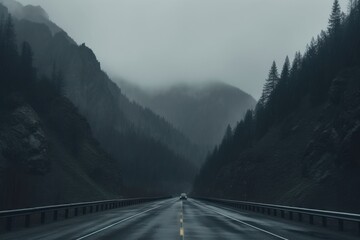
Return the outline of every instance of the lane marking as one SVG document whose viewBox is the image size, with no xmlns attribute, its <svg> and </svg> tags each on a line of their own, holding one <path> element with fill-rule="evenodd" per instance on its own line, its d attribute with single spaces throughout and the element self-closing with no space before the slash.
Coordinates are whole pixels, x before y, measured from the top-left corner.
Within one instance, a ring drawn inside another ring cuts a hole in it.
<svg viewBox="0 0 360 240">
<path fill-rule="evenodd" d="M 182 240 L 184 240 L 184 229 L 183 222 L 184 224 L 183 213 L 183 201 L 181 201 L 181 205 L 180 218 L 180 236 Z"/>
<path fill-rule="evenodd" d="M 180 235 L 183 239 L 184 237 L 184 230 L 182 226 L 180 229 Z"/>
<path fill-rule="evenodd" d="M 255 229 L 262 232 L 280 239 L 285 240 L 289 240 L 289 239 L 278 235 L 268 231 L 255 226 L 247 223 L 235 218 L 228 215 L 222 213 L 206 206 L 207 205 L 201 205 L 195 202 L 192 202 L 195 204 L 201 207 L 207 208 L 208 209 L 216 213 L 232 220 L 240 223 L 247 226 Z"/>
<path fill-rule="evenodd" d="M 78 238 L 75 239 L 77 240 L 81 240 L 94 235 L 98 233 L 108 229 L 126 221 L 130 220 L 136 217 L 144 214 L 155 209 L 159 208 L 163 206 L 163 202 L 157 206 L 147 210 L 134 215 L 126 218 L 114 223 L 100 229 Z"/>
</svg>

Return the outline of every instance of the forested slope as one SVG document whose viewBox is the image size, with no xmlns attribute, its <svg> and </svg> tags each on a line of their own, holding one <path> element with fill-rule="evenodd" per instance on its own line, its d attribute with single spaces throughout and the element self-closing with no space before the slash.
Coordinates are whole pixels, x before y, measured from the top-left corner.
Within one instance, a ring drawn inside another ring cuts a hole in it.
<svg viewBox="0 0 360 240">
<path fill-rule="evenodd" d="M 197 195 L 232 198 L 253 201 L 350 211 L 360 211 L 358 203 L 360 198 L 360 42 L 360 1 L 352 1 L 351 10 L 346 16 L 342 14 L 338 1 L 334 2 L 333 10 L 330 17 L 328 29 L 311 41 L 303 55 L 297 52 L 291 65 L 287 57 L 279 75 L 274 61 L 261 98 L 254 111 L 249 111 L 244 119 L 233 129 L 228 129 L 221 144 L 212 151 L 194 183 L 193 193 Z"/>
</svg>

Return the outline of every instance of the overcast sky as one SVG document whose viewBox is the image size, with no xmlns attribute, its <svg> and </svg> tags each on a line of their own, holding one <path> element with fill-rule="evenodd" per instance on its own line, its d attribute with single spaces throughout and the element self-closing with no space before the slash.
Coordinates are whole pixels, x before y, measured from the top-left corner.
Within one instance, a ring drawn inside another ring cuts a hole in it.
<svg viewBox="0 0 360 240">
<path fill-rule="evenodd" d="M 120 76 L 130 81 L 149 87 L 168 85 L 179 81 L 198 82 L 209 80 L 220 80 L 236 86 L 258 98 L 272 61 L 277 60 L 280 69 L 287 54 L 292 58 L 296 50 L 304 51 L 306 44 L 323 29 L 326 29 L 333 0 L 19 0 L 24 4 L 41 5 L 49 14 L 51 19 L 66 31 L 79 44 L 84 42 L 93 49 L 104 69 L 111 75 Z M 346 11 L 347 0 L 340 0 L 344 11 Z"/>
</svg>

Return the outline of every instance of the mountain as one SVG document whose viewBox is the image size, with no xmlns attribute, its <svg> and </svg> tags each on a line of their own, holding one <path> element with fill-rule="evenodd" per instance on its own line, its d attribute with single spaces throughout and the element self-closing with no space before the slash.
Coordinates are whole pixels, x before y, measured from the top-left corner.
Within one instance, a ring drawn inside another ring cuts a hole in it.
<svg viewBox="0 0 360 240">
<path fill-rule="evenodd" d="M 360 1 L 354 1 L 350 13 L 343 17 L 336 1 L 330 18 L 328 30 L 321 33 L 318 38 L 310 43 L 304 55 L 297 53 L 292 65 L 286 60 L 280 76 L 277 71 L 276 63 L 273 63 L 261 98 L 254 111 L 249 111 L 243 121 L 239 123 L 233 131 L 229 129 L 220 146 L 214 149 L 203 166 L 194 184 L 193 194 L 197 195 L 239 199 L 243 200 L 341 211 L 360 212 L 359 202 L 360 198 L 360 154 L 359 150 L 360 134 Z"/>
<path fill-rule="evenodd" d="M 32 63 L 32 57 L 30 45 L 23 43 L 20 52 L 15 43 L 12 19 L 8 15 L 7 9 L 0 4 L 0 71 L 0 209 L 20 208 L 80 201 L 87 201 L 118 197 L 126 193 L 122 182 L 121 169 L 118 163 L 103 150 L 93 136 L 89 124 L 68 99 L 62 96 L 54 84 L 47 80 L 37 78 Z"/>
<path fill-rule="evenodd" d="M 202 155 L 197 146 L 192 143 L 181 133 L 161 117 L 127 98 L 116 84 L 103 71 L 93 51 L 84 44 L 78 45 L 61 29 L 51 30 L 55 24 L 50 21 L 40 7 L 25 7 L 17 4 L 20 9 L 15 8 L 12 12 L 16 18 L 18 12 L 25 12 L 32 8 L 31 14 L 24 14 L 14 22 L 17 37 L 19 44 L 24 41 L 30 44 L 34 53 L 34 64 L 38 69 L 39 75 L 44 75 L 51 79 L 54 73 L 59 73 L 63 79 L 62 84 L 66 95 L 88 121 L 96 138 L 104 149 L 115 159 L 119 162 L 124 174 L 124 182 L 129 188 L 140 189 L 138 193 L 150 194 L 161 191 L 166 192 L 176 189 L 189 188 L 192 178 L 196 171 L 194 165 Z M 172 169 L 175 165 L 181 173 L 170 175 L 171 180 L 166 178 L 168 169 Z M 139 165 L 151 167 L 135 169 L 126 167 L 132 166 L 135 162 Z M 158 152 L 147 150 L 155 147 Z M 144 176 L 135 180 L 132 176 Z M 147 152 L 146 156 L 140 154 Z"/>
<path fill-rule="evenodd" d="M 45 24 L 50 30 L 53 34 L 63 31 L 61 28 L 54 23 L 50 21 L 49 17 L 45 10 L 42 7 L 29 5 L 25 6 L 15 1 L 11 0 L 1 0 L 0 3 L 2 3 L 9 11 L 12 15 L 14 17 L 20 20 L 25 19 L 33 22 Z M 75 43 L 72 39 L 71 42 Z"/>
<path fill-rule="evenodd" d="M 116 81 L 127 94 L 129 98 L 152 110 L 158 114 L 164 117 L 193 141 L 197 144 L 203 146 L 214 146 L 220 142 L 228 125 L 235 126 L 238 120 L 242 119 L 248 109 L 253 109 L 256 103 L 253 97 L 237 88 L 221 82 L 213 82 L 195 85 L 187 84 L 180 84 L 165 89 L 149 91 L 144 90 L 139 87 L 120 79 Z"/>
</svg>

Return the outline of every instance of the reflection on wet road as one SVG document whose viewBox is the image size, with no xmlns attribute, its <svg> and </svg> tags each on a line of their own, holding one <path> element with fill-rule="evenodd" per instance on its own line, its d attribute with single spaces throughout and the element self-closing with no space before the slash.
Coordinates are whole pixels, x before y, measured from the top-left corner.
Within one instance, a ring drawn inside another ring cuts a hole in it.
<svg viewBox="0 0 360 240">
<path fill-rule="evenodd" d="M 12 239 L 31 240 L 40 239 L 53 240 L 58 239 L 64 240 L 101 239 L 110 240 L 115 239 L 138 240 L 142 239 L 147 240 L 163 240 L 204 239 L 209 240 L 244 239 L 248 240 L 257 239 L 265 240 L 270 239 L 278 239 L 317 240 L 321 239 L 334 240 L 349 240 L 358 238 L 341 235 L 337 232 L 288 221 L 247 212 L 243 212 L 212 205 L 192 199 L 184 200 L 170 199 L 166 200 L 97 213 L 47 225 L 11 233 L 0 235 L 0 239 L 5 240 Z"/>
</svg>

